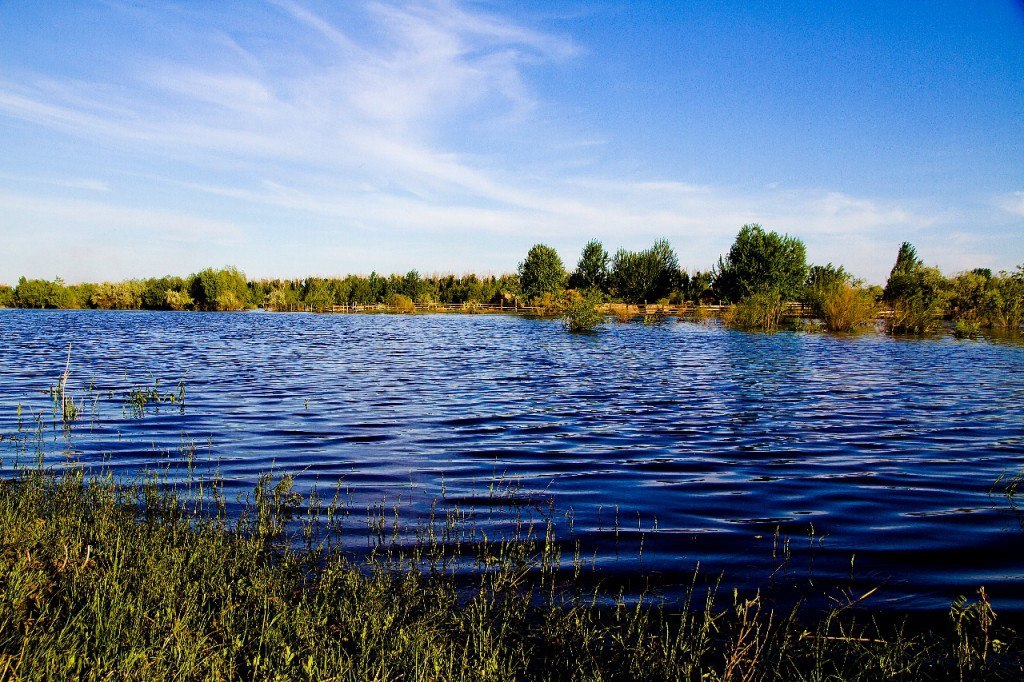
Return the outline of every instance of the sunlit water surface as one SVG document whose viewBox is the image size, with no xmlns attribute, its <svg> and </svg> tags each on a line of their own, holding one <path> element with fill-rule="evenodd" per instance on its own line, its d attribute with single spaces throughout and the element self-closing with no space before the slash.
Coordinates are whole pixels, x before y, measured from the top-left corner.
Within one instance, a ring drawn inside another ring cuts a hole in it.
<svg viewBox="0 0 1024 682">
<path fill-rule="evenodd" d="M 55 312 L 0 310 L 0 434 L 13 434 L 39 413 L 51 429 L 50 389 L 63 371 L 71 343 L 70 391 L 85 407 L 72 432 L 77 459 L 130 474 L 160 464 L 194 441 L 199 459 L 217 465 L 232 491 L 250 490 L 262 471 L 294 472 L 302 492 L 344 481 L 350 504 L 400 503 L 402 518 L 421 519 L 437 496 L 462 507 L 515 508 L 516 513 L 554 519 L 560 533 L 577 540 L 603 579 L 633 588 L 643 580 L 670 595 L 696 568 L 741 588 L 805 589 L 838 601 L 879 586 L 870 600 L 883 608 L 944 609 L 955 596 L 986 587 L 998 610 L 1024 612 L 1024 552 L 1022 520 L 996 480 L 1024 469 L 1024 346 L 1000 341 L 901 340 L 879 335 L 848 337 L 795 333 L 755 335 L 686 323 L 607 325 L 594 335 L 568 335 L 557 322 L 502 316 L 326 316 L 248 313 Z M 184 379 L 185 411 L 166 405 L 134 419 L 120 392 L 129 387 L 153 387 L 166 394 Z M 68 446 L 58 428 L 45 437 L 55 451 Z"/>
</svg>

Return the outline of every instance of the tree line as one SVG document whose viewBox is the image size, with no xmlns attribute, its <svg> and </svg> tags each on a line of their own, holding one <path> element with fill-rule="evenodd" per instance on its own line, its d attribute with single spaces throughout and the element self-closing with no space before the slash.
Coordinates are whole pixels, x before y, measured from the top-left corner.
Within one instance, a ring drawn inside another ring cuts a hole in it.
<svg viewBox="0 0 1024 682">
<path fill-rule="evenodd" d="M 49 280 L 20 278 L 15 287 L 0 285 L 0 307 L 68 309 L 175 310 L 220 311 L 259 308 L 281 311 L 330 310 L 333 306 L 391 304 L 407 302 L 449 304 L 514 302 L 518 286 L 518 276 L 437 275 L 424 277 L 414 270 L 402 275 L 351 275 L 341 278 L 264 279 L 250 280 L 236 267 L 209 268 L 185 277 L 171 276 L 110 282 L 67 285 L 60 278 Z"/>
<path fill-rule="evenodd" d="M 885 287 L 869 286 L 840 266 L 808 264 L 802 240 L 752 224 L 742 226 L 727 254 L 709 271 L 686 271 L 668 241 L 661 239 L 640 252 L 620 249 L 611 255 L 597 239 L 587 243 L 575 268 L 569 271 L 555 249 L 545 244 L 533 245 L 514 274 L 480 277 L 474 274 L 421 276 L 415 269 L 403 275 L 351 275 L 341 278 L 268 279 L 250 280 L 236 268 L 207 269 L 189 276 L 66 285 L 60 280 L 20 279 L 15 287 L 0 286 L 0 306 L 30 308 L 78 308 L 180 310 L 232 310 L 260 307 L 277 311 L 328 310 L 333 306 L 385 304 L 398 309 L 412 309 L 414 305 L 481 303 L 521 304 L 556 310 L 585 301 L 589 306 L 602 302 L 684 304 L 727 304 L 726 322 L 740 327 L 770 329 L 778 325 L 787 303 L 802 302 L 830 329 L 843 331 L 874 322 L 881 310 L 886 310 L 890 329 L 903 332 L 925 332 L 947 318 L 968 332 L 983 327 L 1018 329 L 1024 317 L 1024 264 L 1012 272 L 993 273 L 983 267 L 946 277 L 935 267 L 926 265 L 910 243 L 902 243 Z"/>
</svg>

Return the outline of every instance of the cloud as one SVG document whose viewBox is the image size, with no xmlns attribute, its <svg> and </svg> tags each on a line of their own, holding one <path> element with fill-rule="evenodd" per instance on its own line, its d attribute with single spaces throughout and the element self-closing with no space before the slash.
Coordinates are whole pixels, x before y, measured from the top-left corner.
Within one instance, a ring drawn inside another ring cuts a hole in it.
<svg viewBox="0 0 1024 682">
<path fill-rule="evenodd" d="M 464 267 L 499 270 L 513 268 L 520 255 L 508 255 L 534 241 L 550 241 L 569 252 L 590 237 L 600 237 L 611 247 L 641 248 L 660 236 L 673 240 L 687 265 L 706 268 L 726 250 L 740 226 L 751 221 L 805 238 L 812 258 L 847 263 L 860 275 L 883 279 L 893 242 L 956 222 L 944 207 L 860 196 L 827 188 L 795 188 L 776 182 L 748 187 L 721 186 L 669 177 L 617 179 L 589 158 L 587 149 L 605 139 L 605 131 L 581 131 L 577 137 L 548 127 L 544 101 L 530 85 L 531 69 L 581 60 L 585 53 L 572 39 L 444 0 L 415 3 L 363 2 L 314 6 L 292 0 L 275 0 L 250 22 L 207 8 L 187 10 L 207 14 L 174 30 L 177 13 L 156 8 L 146 24 L 165 26 L 174 43 L 129 60 L 129 71 L 86 80 L 10 73 L 0 81 L 0 115 L 78 138 L 86 148 L 98 141 L 125 152 L 130 170 L 189 211 L 141 209 L 102 180 L 68 180 L 66 176 L 115 177 L 109 169 L 84 163 L 49 184 L 104 193 L 105 201 L 0 191 L 14 213 L 0 219 L 4 231 L 44 222 L 58 235 L 60 222 L 82 231 L 142 235 L 167 246 L 168 259 L 180 257 L 171 245 L 204 241 L 240 245 L 273 224 L 296 242 L 294 252 L 309 258 L 308 271 L 327 271 L 326 254 L 349 254 L 350 262 L 392 252 L 409 240 L 456 243 L 490 239 Z M 1024 216 L 1024 191 L 1002 198 L 1002 210 Z M 323 241 L 344 242 L 362 239 L 360 249 L 322 248 Z M 352 270 L 389 269 L 387 264 L 355 265 Z M 549 150 L 559 151 L 553 166 L 543 160 Z M 246 253 L 262 263 L 275 255 Z M 149 44 L 145 34 L 134 45 Z"/>
<path fill-rule="evenodd" d="M 33 235 L 41 229 L 57 230 L 65 226 L 101 231 L 107 236 L 118 236 L 136 241 L 141 240 L 186 243 L 236 243 L 244 238 L 244 231 L 232 222 L 216 220 L 184 212 L 134 208 L 114 203 L 71 199 L 64 197 L 19 194 L 0 191 L 0 204 L 5 208 L 0 220 L 0 227 L 6 235 Z"/>
<path fill-rule="evenodd" d="M 1024 191 L 1017 191 L 998 197 L 997 206 L 1006 212 L 1016 216 L 1020 216 L 1024 217 Z"/>
</svg>

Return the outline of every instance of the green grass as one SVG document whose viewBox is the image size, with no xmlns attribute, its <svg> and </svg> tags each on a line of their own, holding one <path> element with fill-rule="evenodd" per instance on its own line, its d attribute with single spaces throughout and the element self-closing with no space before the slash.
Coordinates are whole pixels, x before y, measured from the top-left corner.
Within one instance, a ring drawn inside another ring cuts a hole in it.
<svg viewBox="0 0 1024 682">
<path fill-rule="evenodd" d="M 293 491 L 291 477 L 264 477 L 231 516 L 220 485 L 198 477 L 176 490 L 155 479 L 128 483 L 106 476 L 89 476 L 75 466 L 59 473 L 37 466 L 9 469 L 0 489 L 0 679 L 560 680 L 639 680 L 1020 679 L 1021 651 L 1012 632 L 998 626 L 986 595 L 952 604 L 950 618 L 916 629 L 867 612 L 857 600 L 827 613 L 776 612 L 757 595 L 696 589 L 679 602 L 662 603 L 649 597 L 627 601 L 599 588 L 585 591 L 573 587 L 585 564 L 557 540 L 551 525 L 520 524 L 507 540 L 488 540 L 455 509 L 437 506 L 431 520 L 411 530 L 416 542 L 398 545 L 382 510 L 361 531 L 340 528 L 339 500 L 304 499 Z M 368 531 L 377 539 L 360 559 L 333 547 L 332 534 Z"/>
</svg>

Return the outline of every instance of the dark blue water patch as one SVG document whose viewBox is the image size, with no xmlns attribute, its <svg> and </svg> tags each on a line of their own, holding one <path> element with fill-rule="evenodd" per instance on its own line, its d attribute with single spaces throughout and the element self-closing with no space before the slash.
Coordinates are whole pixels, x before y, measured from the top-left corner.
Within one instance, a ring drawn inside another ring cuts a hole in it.
<svg viewBox="0 0 1024 682">
<path fill-rule="evenodd" d="M 341 316 L 0 310 L 0 454 L 6 467 L 17 452 L 30 459 L 38 445 L 26 445 L 39 418 L 43 447 L 56 462 L 79 461 L 127 475 L 163 466 L 167 476 L 187 475 L 188 461 L 221 472 L 233 497 L 250 490 L 263 471 L 293 472 L 300 492 L 332 490 L 340 478 L 354 506 L 401 498 L 405 518 L 422 521 L 438 496 L 469 509 L 548 515 L 563 533 L 569 526 L 601 571 L 633 586 L 642 572 L 660 578 L 669 593 L 695 565 L 739 588 L 806 584 L 809 569 L 817 586 L 879 588 L 872 600 L 899 608 L 946 609 L 951 599 L 985 585 L 998 609 L 1024 611 L 1024 520 L 995 480 L 1024 470 L 1024 346 L 1011 342 L 896 339 L 878 335 L 844 337 L 791 333 L 763 336 L 692 324 L 606 325 L 595 335 L 566 335 L 558 322 L 493 316 Z M 83 413 L 66 440 L 47 391 L 57 383 L 71 345 L 70 391 Z M 158 402 L 134 414 L 125 392 L 132 388 L 172 393 L 180 380 L 185 384 L 185 406 Z M 779 571 L 779 548 L 788 541 L 789 558 Z"/>
</svg>

